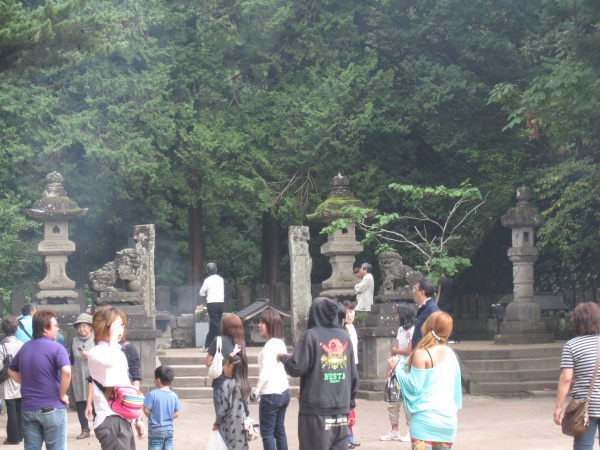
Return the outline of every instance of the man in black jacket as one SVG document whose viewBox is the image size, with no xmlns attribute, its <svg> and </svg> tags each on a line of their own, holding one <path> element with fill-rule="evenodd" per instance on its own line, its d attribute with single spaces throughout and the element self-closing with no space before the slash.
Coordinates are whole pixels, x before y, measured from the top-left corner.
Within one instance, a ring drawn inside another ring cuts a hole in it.
<svg viewBox="0 0 600 450">
<path fill-rule="evenodd" d="M 414 326 L 414 331 L 412 339 L 412 347 L 413 351 L 416 349 L 418 344 L 422 338 L 421 328 L 428 317 L 435 312 L 440 310 L 433 297 L 435 292 L 435 285 L 431 279 L 425 278 L 421 278 L 414 288 L 413 297 L 418 307 L 416 319 Z"/>
<path fill-rule="evenodd" d="M 348 334 L 341 329 L 338 323 L 338 303 L 320 296 L 314 300 L 310 309 L 307 329 L 295 348 L 293 355 L 279 354 L 278 358 L 283 364 L 288 375 L 301 378 L 300 387 L 298 431 L 300 450 L 344 450 L 348 448 L 348 436 L 347 417 L 351 408 L 355 407 L 355 397 L 358 390 L 358 374 L 354 360 L 354 350 Z"/>
</svg>

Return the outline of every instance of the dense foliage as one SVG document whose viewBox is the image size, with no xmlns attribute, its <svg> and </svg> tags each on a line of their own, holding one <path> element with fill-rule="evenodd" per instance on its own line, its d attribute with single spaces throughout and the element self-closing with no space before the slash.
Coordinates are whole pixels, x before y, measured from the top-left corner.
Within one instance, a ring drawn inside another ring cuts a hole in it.
<svg viewBox="0 0 600 450">
<path fill-rule="evenodd" d="M 514 188 L 526 182 L 535 189 L 534 202 L 548 219 L 538 236 L 542 253 L 537 273 L 541 284 L 553 289 L 595 286 L 600 249 L 597 236 L 599 28 L 600 5 L 591 0 L 420 0 L 294 1 L 252 0 L 169 1 L 97 0 L 93 5 L 80 0 L 0 1 L 0 206 L 6 215 L 0 225 L 0 288 L 30 287 L 39 276 L 40 258 L 34 254 L 36 225 L 19 220 L 19 213 L 41 196 L 44 176 L 54 169 L 62 173 L 69 196 L 91 211 L 85 223 L 74 225 L 84 238 L 86 273 L 114 258 L 114 252 L 126 246 L 133 224 L 157 224 L 156 282 L 176 286 L 190 281 L 191 234 L 200 227 L 203 259 L 215 260 L 229 281 L 255 284 L 258 278 L 264 234 L 260 223 L 266 216 L 284 227 L 305 222 L 305 216 L 330 193 L 329 180 L 339 172 L 349 177 L 354 194 L 379 213 L 406 212 L 405 204 L 388 185 L 457 186 L 466 178 L 488 198 L 469 224 L 468 238 L 451 251 L 477 264 L 467 273 L 471 281 L 487 277 L 505 263 L 508 243 L 497 240 L 499 216 L 514 204 Z M 313 280 L 327 278 L 327 264 L 315 262 Z M 374 246 L 368 244 L 361 259 L 375 259 Z"/>
</svg>

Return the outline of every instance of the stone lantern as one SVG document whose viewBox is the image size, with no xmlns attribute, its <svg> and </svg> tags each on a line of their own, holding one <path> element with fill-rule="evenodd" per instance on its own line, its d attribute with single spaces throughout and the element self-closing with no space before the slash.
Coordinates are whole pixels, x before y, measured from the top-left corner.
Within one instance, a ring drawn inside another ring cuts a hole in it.
<svg viewBox="0 0 600 450">
<path fill-rule="evenodd" d="M 46 186 L 42 199 L 36 201 L 31 209 L 26 209 L 26 214 L 29 219 L 44 222 L 44 238 L 38 245 L 38 254 L 44 257 L 45 269 L 45 278 L 38 283 L 39 292 L 35 296 L 41 305 L 49 303 L 59 304 L 73 304 L 78 297 L 78 293 L 74 289 L 76 283 L 67 277 L 66 271 L 67 257 L 75 251 L 75 243 L 68 239 L 68 222 L 84 218 L 88 213 L 88 209 L 79 208 L 77 203 L 67 197 L 67 193 L 62 185 L 63 178 L 58 172 L 52 172 L 46 176 Z"/>
<path fill-rule="evenodd" d="M 349 223 L 347 227 L 328 234 L 328 240 L 321 248 L 321 253 L 329 258 L 329 262 L 332 268 L 332 275 L 322 283 L 323 290 L 319 295 L 339 300 L 353 299 L 356 295 L 354 286 L 358 281 L 353 273 L 353 267 L 355 260 L 355 256 L 363 251 L 362 246 L 357 242 L 355 232 L 355 223 Z M 342 208 L 349 205 L 363 207 L 365 206 L 361 201 L 355 198 L 349 188 L 349 180 L 340 174 L 339 174 L 332 179 L 332 190 L 328 199 L 319 205 L 313 214 L 307 215 L 307 220 L 315 222 L 323 222 L 329 225 L 335 220 L 346 217 L 342 212 Z"/>
<path fill-rule="evenodd" d="M 537 210 L 528 204 L 532 196 L 530 188 L 524 186 L 516 190 L 517 203 L 516 207 L 510 209 L 501 219 L 503 226 L 512 229 L 512 247 L 508 249 L 508 256 L 513 265 L 513 279 L 514 285 L 513 300 L 507 307 L 504 320 L 500 329 L 500 335 L 495 336 L 494 341 L 498 344 L 518 344 L 554 342 L 553 335 L 545 333 L 545 325 L 541 318 L 541 308 L 534 300 L 534 264 L 540 252 L 534 246 L 535 231 L 543 225 L 544 220 Z"/>
</svg>

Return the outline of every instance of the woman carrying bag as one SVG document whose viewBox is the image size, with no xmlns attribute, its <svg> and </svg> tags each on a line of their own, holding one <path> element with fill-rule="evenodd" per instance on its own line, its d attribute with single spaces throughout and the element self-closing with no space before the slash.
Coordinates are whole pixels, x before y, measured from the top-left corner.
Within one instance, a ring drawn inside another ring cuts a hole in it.
<svg viewBox="0 0 600 450">
<path fill-rule="evenodd" d="M 585 399 L 591 387 L 591 394 L 588 406 L 589 420 L 589 426 L 582 434 L 573 438 L 573 450 L 592 450 L 594 446 L 594 439 L 600 423 L 600 381 L 598 376 L 592 388 L 591 384 L 597 359 L 598 346 L 600 331 L 600 308 L 595 302 L 586 302 L 578 305 L 573 311 L 572 322 L 576 337 L 568 341 L 563 348 L 561 363 L 561 374 L 559 379 L 556 403 L 553 416 L 555 424 L 561 425 L 562 419 L 561 415 L 563 405 L 572 385 L 572 398 L 576 400 Z"/>
</svg>

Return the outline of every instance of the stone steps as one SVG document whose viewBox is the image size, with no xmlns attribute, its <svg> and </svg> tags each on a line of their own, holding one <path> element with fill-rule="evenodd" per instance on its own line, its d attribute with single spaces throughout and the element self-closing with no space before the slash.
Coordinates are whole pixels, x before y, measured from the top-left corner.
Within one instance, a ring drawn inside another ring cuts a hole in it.
<svg viewBox="0 0 600 450">
<path fill-rule="evenodd" d="M 460 359 L 463 383 L 468 393 L 473 394 L 514 394 L 534 392 L 556 392 L 558 380 L 560 373 L 560 362 L 564 343 L 560 343 L 529 345 L 486 345 L 479 348 L 460 348 L 461 344 L 452 347 Z"/>
</svg>

